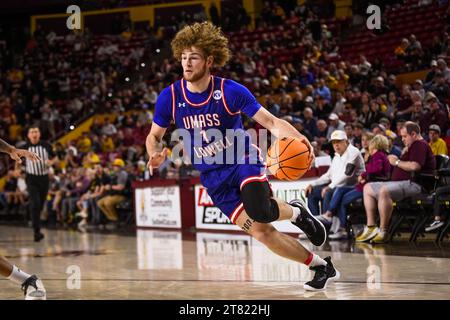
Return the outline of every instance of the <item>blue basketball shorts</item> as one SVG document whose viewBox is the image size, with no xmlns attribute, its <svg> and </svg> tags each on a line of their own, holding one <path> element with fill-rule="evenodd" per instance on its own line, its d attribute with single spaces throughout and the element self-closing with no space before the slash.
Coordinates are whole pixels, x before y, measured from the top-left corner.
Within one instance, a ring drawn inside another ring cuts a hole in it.
<svg viewBox="0 0 450 320">
<path fill-rule="evenodd" d="M 241 199 L 241 190 L 247 183 L 257 181 L 268 181 L 265 171 L 266 167 L 263 163 L 259 164 L 237 164 L 225 168 L 202 173 L 200 178 L 203 185 L 206 189 L 214 204 L 217 207 L 230 219 L 232 223 L 235 223 L 240 214 L 244 210 L 243 203 Z"/>
</svg>

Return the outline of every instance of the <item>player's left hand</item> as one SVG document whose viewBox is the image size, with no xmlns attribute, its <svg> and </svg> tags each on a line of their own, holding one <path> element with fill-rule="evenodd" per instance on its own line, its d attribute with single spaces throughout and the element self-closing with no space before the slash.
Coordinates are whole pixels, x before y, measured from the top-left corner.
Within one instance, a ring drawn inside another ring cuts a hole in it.
<svg viewBox="0 0 450 320">
<path fill-rule="evenodd" d="M 19 163 L 21 163 L 22 162 L 21 157 L 24 157 L 29 160 L 34 161 L 39 161 L 41 160 L 39 156 L 35 153 L 27 150 L 22 149 L 18 149 L 14 148 L 9 154 L 12 159 Z"/>
</svg>

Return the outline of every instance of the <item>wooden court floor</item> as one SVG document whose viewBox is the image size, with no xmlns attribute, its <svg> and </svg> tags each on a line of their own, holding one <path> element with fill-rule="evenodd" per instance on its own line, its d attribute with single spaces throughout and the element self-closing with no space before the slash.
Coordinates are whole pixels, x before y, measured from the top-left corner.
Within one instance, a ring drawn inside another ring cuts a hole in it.
<svg viewBox="0 0 450 320">
<path fill-rule="evenodd" d="M 48 299 L 191 299 L 238 300 L 281 299 L 285 300 L 306 299 L 450 299 L 450 246 L 437 247 L 432 243 L 412 245 L 408 243 L 395 243 L 383 246 L 359 245 L 349 242 L 326 243 L 322 248 L 314 248 L 306 241 L 302 243 L 322 256 L 331 255 L 342 276 L 340 280 L 330 286 L 325 292 L 311 293 L 303 291 L 302 284 L 311 278 L 312 272 L 305 266 L 276 256 L 255 240 L 245 235 L 200 232 L 188 234 L 174 231 L 154 230 L 139 230 L 130 234 L 108 234 L 92 233 L 82 234 L 74 231 L 44 230 L 47 238 L 40 243 L 33 243 L 31 230 L 23 227 L 0 226 L 0 253 L 28 272 L 38 274 L 44 281 L 48 294 Z M 7 280 L 0 278 L 0 299 L 22 299 L 21 291 Z"/>
</svg>

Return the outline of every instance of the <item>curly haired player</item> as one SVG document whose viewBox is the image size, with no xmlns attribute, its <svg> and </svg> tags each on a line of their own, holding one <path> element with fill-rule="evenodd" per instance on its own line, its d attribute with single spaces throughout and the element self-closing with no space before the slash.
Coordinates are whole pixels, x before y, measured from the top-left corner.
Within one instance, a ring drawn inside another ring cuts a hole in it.
<svg viewBox="0 0 450 320">
<path fill-rule="evenodd" d="M 305 290 L 324 290 L 328 282 L 339 278 L 339 272 L 334 268 L 330 257 L 323 259 L 307 250 L 295 239 L 276 230 L 270 223 L 279 220 L 289 220 L 306 233 L 313 244 L 319 246 L 326 241 L 326 229 L 310 212 L 302 199 L 294 200 L 288 203 L 273 197 L 268 180 L 265 174 L 265 166 L 256 146 L 251 143 L 251 138 L 243 129 L 241 112 L 253 119 L 278 137 L 295 137 L 303 141 L 313 150 L 308 140 L 286 121 L 276 118 L 260 105 L 252 94 L 243 86 L 231 80 L 211 75 L 211 67 L 223 67 L 229 59 L 228 41 L 219 28 L 208 22 L 204 22 L 186 26 L 177 33 L 171 44 L 175 58 L 182 62 L 183 78 L 167 87 L 163 90 L 157 100 L 152 127 L 146 141 L 146 145 L 149 158 L 148 167 L 151 173 L 162 164 L 167 155 L 167 149 L 160 150 L 159 145 L 172 120 L 180 131 L 188 132 L 188 136 L 183 136 L 183 143 L 195 168 L 201 172 L 201 181 L 216 206 L 235 224 L 280 256 L 305 264 L 315 271 L 315 277 L 304 285 Z"/>
</svg>

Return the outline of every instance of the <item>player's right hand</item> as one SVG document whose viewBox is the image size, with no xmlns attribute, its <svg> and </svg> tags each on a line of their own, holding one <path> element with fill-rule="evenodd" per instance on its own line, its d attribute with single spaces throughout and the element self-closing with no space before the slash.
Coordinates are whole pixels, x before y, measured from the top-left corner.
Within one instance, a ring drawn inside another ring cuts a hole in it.
<svg viewBox="0 0 450 320">
<path fill-rule="evenodd" d="M 308 170 L 310 169 L 315 159 L 314 150 L 313 146 L 311 144 L 307 138 L 303 136 L 301 140 L 308 148 L 309 150 L 309 166 Z"/>
<path fill-rule="evenodd" d="M 19 163 L 21 163 L 22 162 L 21 157 L 25 157 L 25 158 L 34 162 L 36 161 L 40 161 L 41 160 L 39 156 L 35 153 L 24 149 L 17 149 L 15 148 L 11 150 L 10 154 L 9 154 L 11 158 Z"/>
<path fill-rule="evenodd" d="M 149 170 L 150 175 L 153 175 L 153 169 L 157 169 L 165 160 L 169 149 L 165 148 L 160 152 L 155 152 L 151 155 L 149 160 L 147 166 Z"/>
</svg>

